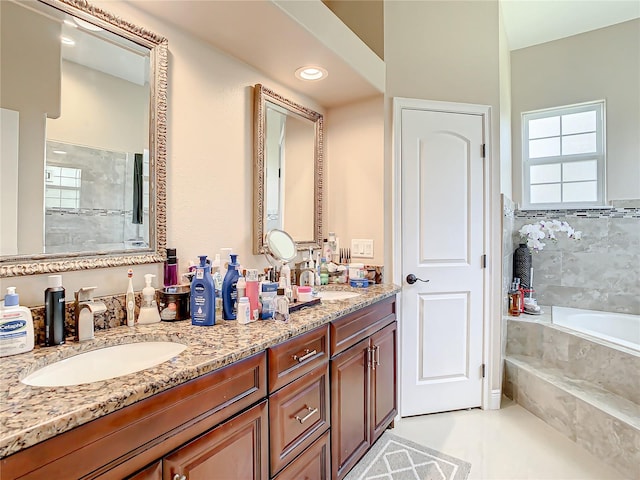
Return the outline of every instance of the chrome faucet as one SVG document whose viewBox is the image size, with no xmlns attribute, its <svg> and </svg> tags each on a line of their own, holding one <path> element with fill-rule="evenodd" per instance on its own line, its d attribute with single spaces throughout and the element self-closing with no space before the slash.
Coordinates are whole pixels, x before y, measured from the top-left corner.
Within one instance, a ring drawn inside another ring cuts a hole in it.
<svg viewBox="0 0 640 480">
<path fill-rule="evenodd" d="M 75 341 L 82 341 L 89 340 L 94 338 L 94 314 L 106 312 L 106 306 L 104 302 L 93 300 L 93 292 L 97 287 L 93 287 L 83 287 L 74 293 L 75 299 L 74 305 L 75 309 Z"/>
</svg>

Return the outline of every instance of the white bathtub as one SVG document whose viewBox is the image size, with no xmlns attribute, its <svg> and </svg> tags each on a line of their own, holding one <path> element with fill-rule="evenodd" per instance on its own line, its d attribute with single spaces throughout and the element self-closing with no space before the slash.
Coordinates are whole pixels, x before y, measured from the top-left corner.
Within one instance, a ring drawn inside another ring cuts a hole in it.
<svg viewBox="0 0 640 480">
<path fill-rule="evenodd" d="M 629 348 L 636 351 L 640 351 L 640 315 L 636 315 L 594 311 L 573 308 L 552 306 L 552 323 L 561 326 L 619 345 Z"/>
</svg>

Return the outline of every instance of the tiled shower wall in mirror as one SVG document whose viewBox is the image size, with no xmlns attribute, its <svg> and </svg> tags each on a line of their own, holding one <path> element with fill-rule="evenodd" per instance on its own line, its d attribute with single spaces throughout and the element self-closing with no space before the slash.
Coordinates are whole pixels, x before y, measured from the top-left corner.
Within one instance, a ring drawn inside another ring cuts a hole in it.
<svg viewBox="0 0 640 480">
<path fill-rule="evenodd" d="M 518 231 L 523 225 L 538 222 L 542 219 L 567 221 L 574 229 L 583 232 L 580 240 L 569 239 L 563 234 L 558 234 L 558 241 L 544 240 L 546 244 L 543 250 L 532 254 L 534 273 L 533 287 L 539 304 L 549 306 L 553 305 L 593 310 L 640 314 L 640 200 L 620 202 L 612 208 L 583 210 L 516 210 L 514 202 L 503 196 L 503 305 L 503 312 L 506 313 L 506 291 L 512 278 L 513 252 L 521 241 Z"/>
<path fill-rule="evenodd" d="M 149 166 L 148 155 L 142 155 L 136 160 L 134 153 L 116 152 L 52 141 L 47 141 L 46 185 L 45 246 L 46 253 L 93 251 L 98 250 L 126 249 L 144 247 L 148 245 Z M 142 190 L 138 200 L 134 200 L 134 185 L 137 181 Z M 134 211 L 138 205 L 137 220 Z M 136 162 L 141 164 L 136 172 Z"/>
</svg>

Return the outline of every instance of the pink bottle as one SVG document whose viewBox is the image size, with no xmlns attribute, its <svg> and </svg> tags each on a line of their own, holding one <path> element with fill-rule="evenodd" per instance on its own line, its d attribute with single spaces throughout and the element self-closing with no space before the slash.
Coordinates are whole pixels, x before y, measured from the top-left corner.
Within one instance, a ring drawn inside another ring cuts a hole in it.
<svg viewBox="0 0 640 480">
<path fill-rule="evenodd" d="M 253 320 L 257 320 L 259 317 L 259 292 L 258 269 L 246 269 L 246 295 L 249 299 L 250 319 Z"/>
</svg>

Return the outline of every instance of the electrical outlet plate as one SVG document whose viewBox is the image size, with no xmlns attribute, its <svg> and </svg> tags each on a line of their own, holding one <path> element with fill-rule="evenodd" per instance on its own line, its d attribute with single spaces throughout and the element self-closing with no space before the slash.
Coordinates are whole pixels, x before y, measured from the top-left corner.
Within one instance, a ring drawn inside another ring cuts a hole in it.
<svg viewBox="0 0 640 480">
<path fill-rule="evenodd" d="M 351 258 L 373 258 L 374 256 L 373 239 L 351 239 Z"/>
</svg>

